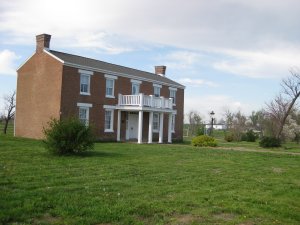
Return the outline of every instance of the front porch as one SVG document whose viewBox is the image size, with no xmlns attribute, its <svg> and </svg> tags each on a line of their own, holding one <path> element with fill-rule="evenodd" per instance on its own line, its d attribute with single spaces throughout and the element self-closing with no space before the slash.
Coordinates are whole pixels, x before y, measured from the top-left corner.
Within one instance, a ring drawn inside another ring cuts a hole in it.
<svg viewBox="0 0 300 225">
<path fill-rule="evenodd" d="M 164 135 L 164 129 L 167 134 L 167 142 L 172 144 L 172 127 L 173 117 L 176 113 L 176 110 L 173 110 L 172 98 L 157 97 L 144 95 L 145 94 L 133 95 L 123 95 L 119 94 L 118 103 L 116 107 L 117 113 L 117 141 L 121 141 L 121 121 L 122 123 L 121 113 L 125 111 L 126 119 L 126 124 L 125 122 L 126 130 L 126 135 L 125 141 L 136 137 L 138 143 L 143 143 L 143 139 L 145 140 L 145 137 L 143 138 L 143 133 L 148 133 L 146 142 L 150 144 L 153 143 L 153 135 L 154 131 L 153 127 L 154 113 L 157 121 L 158 118 L 158 127 L 156 127 L 156 133 L 158 133 L 158 143 L 163 143 Z M 167 114 L 168 116 L 167 118 L 168 122 L 164 123 L 164 115 Z M 143 120 L 146 115 L 146 121 Z M 164 124 L 167 127 L 164 128 Z"/>
</svg>

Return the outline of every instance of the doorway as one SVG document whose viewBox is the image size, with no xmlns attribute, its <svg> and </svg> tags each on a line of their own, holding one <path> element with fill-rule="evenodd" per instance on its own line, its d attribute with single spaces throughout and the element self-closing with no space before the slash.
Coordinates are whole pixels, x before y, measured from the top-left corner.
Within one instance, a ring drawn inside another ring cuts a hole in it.
<svg viewBox="0 0 300 225">
<path fill-rule="evenodd" d="M 126 140 L 135 139 L 139 138 L 138 137 L 138 113 L 136 112 L 128 112 L 128 117 L 126 129 Z"/>
</svg>

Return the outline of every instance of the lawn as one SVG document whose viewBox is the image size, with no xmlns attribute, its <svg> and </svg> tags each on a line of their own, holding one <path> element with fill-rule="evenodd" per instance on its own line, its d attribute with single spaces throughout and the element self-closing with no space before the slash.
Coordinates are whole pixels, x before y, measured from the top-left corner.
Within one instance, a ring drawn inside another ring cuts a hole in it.
<svg viewBox="0 0 300 225">
<path fill-rule="evenodd" d="M 300 155 L 236 151 L 218 148 L 211 149 L 195 148 L 188 145 L 177 144 L 173 145 L 142 145 L 126 143 L 97 143 L 94 151 L 81 156 L 56 157 L 48 153 L 43 147 L 42 142 L 28 139 L 14 138 L 0 134 L 0 224 L 96 224 L 100 225 L 119 224 L 238 224 L 242 225 L 267 224 L 300 224 Z"/>
</svg>

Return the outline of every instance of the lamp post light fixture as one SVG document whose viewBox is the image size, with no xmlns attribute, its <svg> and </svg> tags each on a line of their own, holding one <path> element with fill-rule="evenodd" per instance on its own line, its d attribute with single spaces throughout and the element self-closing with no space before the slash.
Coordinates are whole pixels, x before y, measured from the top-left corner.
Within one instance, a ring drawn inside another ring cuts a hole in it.
<svg viewBox="0 0 300 225">
<path fill-rule="evenodd" d="M 214 111 L 212 111 L 210 112 L 211 120 L 211 129 L 210 134 L 212 137 L 213 133 L 213 129 L 214 115 L 215 115 Z"/>
</svg>

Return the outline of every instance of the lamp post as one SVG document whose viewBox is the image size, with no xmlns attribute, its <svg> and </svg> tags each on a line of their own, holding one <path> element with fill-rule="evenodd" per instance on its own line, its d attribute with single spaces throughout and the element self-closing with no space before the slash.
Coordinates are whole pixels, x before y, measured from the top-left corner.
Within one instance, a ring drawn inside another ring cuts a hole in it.
<svg viewBox="0 0 300 225">
<path fill-rule="evenodd" d="M 210 112 L 211 120 L 211 129 L 210 134 L 212 137 L 213 133 L 213 129 L 214 115 L 215 115 L 214 111 L 212 111 Z"/>
</svg>

